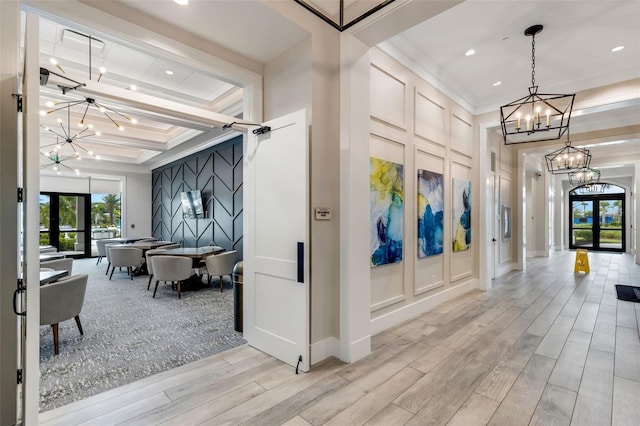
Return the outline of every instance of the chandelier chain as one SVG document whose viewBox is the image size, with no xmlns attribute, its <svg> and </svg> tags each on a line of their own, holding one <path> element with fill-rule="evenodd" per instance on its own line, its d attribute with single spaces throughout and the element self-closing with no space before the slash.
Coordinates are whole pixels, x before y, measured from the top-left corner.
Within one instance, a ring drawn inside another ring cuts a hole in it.
<svg viewBox="0 0 640 426">
<path fill-rule="evenodd" d="M 532 37 L 532 82 L 531 87 L 535 87 L 535 33 Z"/>
</svg>

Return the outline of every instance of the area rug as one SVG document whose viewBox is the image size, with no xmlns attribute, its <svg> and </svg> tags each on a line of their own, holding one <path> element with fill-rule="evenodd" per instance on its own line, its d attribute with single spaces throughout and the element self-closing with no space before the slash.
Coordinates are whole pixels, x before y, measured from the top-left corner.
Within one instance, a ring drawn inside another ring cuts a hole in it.
<svg viewBox="0 0 640 426">
<path fill-rule="evenodd" d="M 205 287 L 197 291 L 183 291 L 181 300 L 171 286 L 160 283 L 156 299 L 152 298 L 153 286 L 147 291 L 148 276 L 138 276 L 131 280 L 124 271 L 115 271 L 111 281 L 104 275 L 106 263 L 96 264 L 95 259 L 74 259 L 73 274 L 89 273 L 86 295 L 80 316 L 84 332 L 81 336 L 73 319 L 59 324 L 60 355 L 54 356 L 51 326 L 40 326 L 40 411 L 44 412 L 175 367 L 245 344 L 242 334 L 234 330 L 233 309 L 233 293 L 230 281 L 225 281 L 225 290 L 221 293 L 217 287 Z"/>
<path fill-rule="evenodd" d="M 640 303 L 640 287 L 636 287 L 624 285 L 615 285 L 617 294 L 617 298 L 620 300 L 629 301 L 633 302 Z"/>
</svg>

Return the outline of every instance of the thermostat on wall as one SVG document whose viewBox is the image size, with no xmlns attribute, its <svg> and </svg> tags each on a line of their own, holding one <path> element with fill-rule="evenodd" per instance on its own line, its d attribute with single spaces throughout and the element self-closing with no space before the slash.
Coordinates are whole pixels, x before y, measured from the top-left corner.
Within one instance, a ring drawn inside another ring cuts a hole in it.
<svg viewBox="0 0 640 426">
<path fill-rule="evenodd" d="M 315 208 L 315 219 L 318 220 L 331 220 L 331 209 L 329 208 Z"/>
</svg>

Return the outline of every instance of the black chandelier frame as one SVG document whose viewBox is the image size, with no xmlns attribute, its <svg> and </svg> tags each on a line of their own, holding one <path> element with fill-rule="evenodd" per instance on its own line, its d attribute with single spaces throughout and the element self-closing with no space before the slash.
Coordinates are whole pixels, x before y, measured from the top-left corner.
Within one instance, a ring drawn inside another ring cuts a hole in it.
<svg viewBox="0 0 640 426">
<path fill-rule="evenodd" d="M 535 36 L 543 30 L 543 25 L 533 25 L 524 31 L 524 35 L 532 37 L 532 60 L 531 83 L 528 95 L 502 106 L 500 110 L 500 121 L 505 145 L 553 140 L 559 139 L 568 132 L 575 94 L 554 94 L 538 93 L 538 87 L 535 81 Z"/>
</svg>

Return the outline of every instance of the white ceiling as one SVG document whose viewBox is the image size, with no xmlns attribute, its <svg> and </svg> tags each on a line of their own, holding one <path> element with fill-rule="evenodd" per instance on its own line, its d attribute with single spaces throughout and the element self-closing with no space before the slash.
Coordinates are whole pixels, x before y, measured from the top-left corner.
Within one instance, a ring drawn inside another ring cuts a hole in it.
<svg viewBox="0 0 640 426">
<path fill-rule="evenodd" d="M 381 48 L 476 114 L 495 111 L 503 104 L 524 96 L 531 79 L 531 38 L 523 35 L 524 28 L 534 24 L 542 24 L 546 27 L 536 38 L 536 82 L 544 93 L 571 93 L 640 77 L 640 1 L 563 1 L 467 0 L 381 44 Z M 162 33 L 162 23 L 234 52 L 256 63 L 264 64 L 286 50 L 307 35 L 306 31 L 277 13 L 261 0 L 191 0 L 187 7 L 179 6 L 171 0 L 138 0 L 106 1 L 82 0 L 84 4 L 115 12 L 123 18 L 135 14 L 152 17 L 150 27 Z M 106 47 L 93 56 L 94 68 L 105 65 L 107 72 L 101 82 L 122 88 L 136 83 L 139 91 L 233 115 L 239 113 L 242 100 L 242 89 L 220 79 L 205 69 L 196 69 L 157 54 L 140 50 L 131 40 L 121 42 L 103 36 Z M 111 131 L 101 139 L 89 140 L 97 153 L 101 151 L 107 159 L 136 163 L 152 162 L 157 155 L 193 138 L 203 141 L 207 130 L 191 124 L 118 105 L 122 112 L 140 120 L 134 131 L 130 125 L 125 132 Z M 57 56 L 65 70 L 82 81 L 88 76 L 86 46 L 66 46 L 61 35 L 66 26 L 59 23 L 45 23 L 41 32 L 41 63 L 52 71 L 57 69 L 47 62 L 51 55 Z M 577 112 L 571 124 L 586 131 L 640 124 L 640 103 L 628 102 L 609 108 Z M 43 89 L 43 98 L 59 96 L 54 81 Z M 336 1 L 315 0 L 315 4 L 334 11 Z M 637 151 L 639 140 L 631 140 L 629 149 Z M 626 46 L 621 52 L 612 53 L 611 48 L 620 45 Z M 475 49 L 476 55 L 464 56 L 468 49 Z M 175 72 L 171 77 L 164 73 L 168 68 Z M 94 120 L 105 119 L 98 114 Z M 492 84 L 501 80 L 499 87 Z"/>
<path fill-rule="evenodd" d="M 574 93 L 607 85 L 640 78 L 640 2 L 636 0 L 626 1 L 557 1 L 467 0 L 442 13 L 389 39 L 380 46 L 384 51 L 412 68 L 416 72 L 476 114 L 498 111 L 500 106 L 527 95 L 531 80 L 532 63 L 531 46 L 532 38 L 524 35 L 525 28 L 540 23 L 545 27 L 535 38 L 535 80 L 540 93 Z M 574 110 L 571 120 L 571 134 L 640 125 L 640 99 L 583 110 Z M 597 142 L 590 141 L 594 164 L 603 156 L 628 153 L 636 157 L 640 154 L 640 139 L 623 139 L 599 148 Z M 546 147 L 537 150 L 542 161 L 541 155 L 552 150 Z M 625 48 L 615 53 L 610 50 L 621 45 Z M 469 56 L 464 54 L 472 48 L 476 53 Z M 576 96 L 576 105 L 580 104 L 580 97 Z"/>
<path fill-rule="evenodd" d="M 531 37 L 525 36 L 523 31 L 530 26 L 541 23 L 545 28 L 536 37 L 536 82 L 541 93 L 573 93 L 609 84 L 640 77 L 640 4 L 637 0 L 627 1 L 551 1 L 467 0 L 428 20 L 390 39 L 388 43 L 400 52 L 412 58 L 416 65 L 439 80 L 451 92 L 468 104 L 475 114 L 498 110 L 499 106 L 526 95 L 531 82 Z M 614 53 L 610 49 L 622 45 L 626 47 L 621 51 Z M 464 56 L 469 49 L 474 49 L 476 53 L 470 56 Z M 492 85 L 500 80 L 500 86 Z"/>
</svg>

